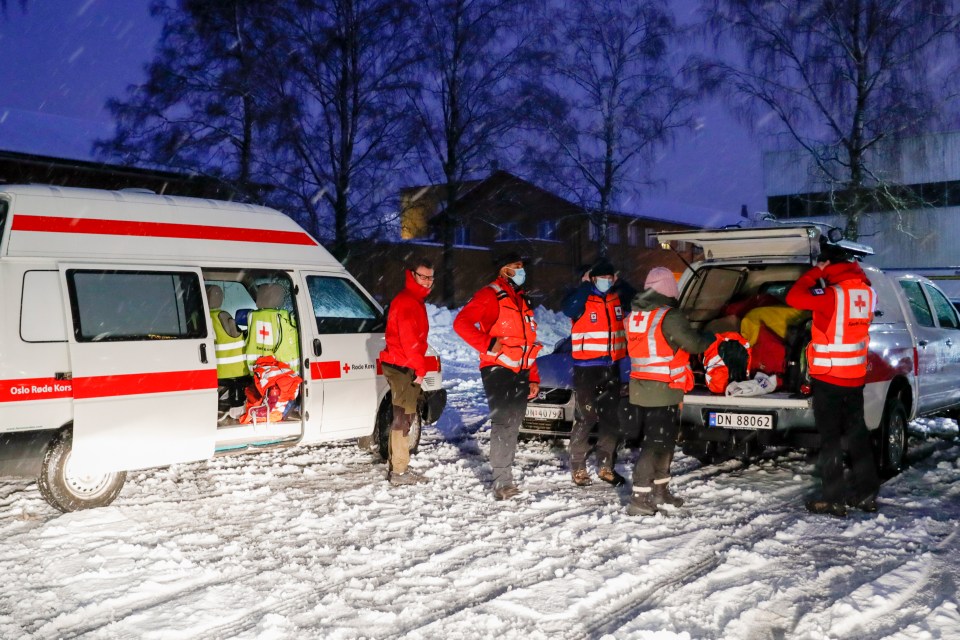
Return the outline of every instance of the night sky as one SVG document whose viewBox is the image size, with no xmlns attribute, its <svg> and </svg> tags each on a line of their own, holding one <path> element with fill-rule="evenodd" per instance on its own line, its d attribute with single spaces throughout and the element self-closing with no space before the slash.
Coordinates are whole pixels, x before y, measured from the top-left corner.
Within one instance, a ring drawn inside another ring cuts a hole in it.
<svg viewBox="0 0 960 640">
<path fill-rule="evenodd" d="M 31 0 L 24 11 L 17 0 L 9 0 L 5 18 L 0 16 L 0 49 L 4 54 L 0 64 L 0 149 L 90 160 L 90 142 L 112 132 L 110 115 L 104 107 L 107 97 L 122 96 L 127 85 L 140 82 L 160 32 L 159 24 L 149 16 L 147 0 Z M 752 211 L 766 208 L 762 185 L 760 140 L 734 120 L 720 103 L 711 100 L 698 109 L 699 125 L 695 131 L 681 133 L 674 145 L 664 150 L 653 174 L 661 185 L 639 203 L 621 203 L 622 210 L 686 220 L 685 206 L 713 208 L 729 215 L 719 222 L 736 222 L 741 203 Z M 680 20 L 689 16 L 695 0 L 675 0 Z M 693 216 L 702 221 L 702 210 Z"/>
</svg>

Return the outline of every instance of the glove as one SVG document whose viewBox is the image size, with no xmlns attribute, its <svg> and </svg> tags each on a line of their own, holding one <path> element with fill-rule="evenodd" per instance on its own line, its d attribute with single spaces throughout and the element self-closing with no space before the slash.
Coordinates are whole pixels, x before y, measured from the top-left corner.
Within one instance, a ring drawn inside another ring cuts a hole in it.
<svg viewBox="0 0 960 640">
<path fill-rule="evenodd" d="M 740 382 L 747 379 L 747 371 L 748 355 L 747 351 L 742 344 L 734 340 L 726 340 L 718 346 L 718 354 L 723 361 L 728 371 L 728 380 L 731 382 Z"/>
</svg>

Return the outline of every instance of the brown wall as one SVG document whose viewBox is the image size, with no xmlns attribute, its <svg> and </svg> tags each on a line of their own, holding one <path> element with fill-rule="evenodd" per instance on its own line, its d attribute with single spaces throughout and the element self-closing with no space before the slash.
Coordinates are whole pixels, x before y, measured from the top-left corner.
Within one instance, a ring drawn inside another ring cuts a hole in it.
<svg viewBox="0 0 960 640">
<path fill-rule="evenodd" d="M 437 268 L 437 278 L 441 277 L 440 262 L 441 248 L 438 244 L 413 242 L 385 243 L 353 243 L 350 257 L 345 262 L 345 266 L 382 305 L 386 305 L 404 284 L 404 270 L 418 257 L 423 256 L 431 260 Z M 559 310 L 563 297 L 569 289 L 577 285 L 577 269 L 582 263 L 563 244 L 550 243 L 547 247 L 514 248 L 531 258 L 528 267 L 527 289 L 534 304 L 541 304 L 553 310 Z M 454 252 L 456 281 L 454 308 L 464 305 L 476 291 L 491 281 L 496 275 L 492 262 L 494 251 L 482 248 L 457 248 Z M 625 259 L 613 261 L 621 271 L 621 276 L 639 290 L 649 269 L 656 266 L 665 266 L 679 274 L 686 266 L 673 251 L 658 249 L 652 250 L 634 248 L 624 252 Z M 500 243 L 502 250 L 509 250 L 515 243 Z M 431 295 L 426 301 L 438 304 L 436 293 Z M 442 290 L 439 279 L 435 285 L 435 291 Z M 549 243 L 533 243 L 544 246 Z"/>
</svg>

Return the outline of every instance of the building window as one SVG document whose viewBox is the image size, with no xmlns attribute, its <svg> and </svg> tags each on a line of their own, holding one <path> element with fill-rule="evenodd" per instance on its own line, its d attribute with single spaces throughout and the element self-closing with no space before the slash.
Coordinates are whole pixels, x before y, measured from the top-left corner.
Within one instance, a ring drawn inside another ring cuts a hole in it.
<svg viewBox="0 0 960 640">
<path fill-rule="evenodd" d="M 537 228 L 537 238 L 544 240 L 557 240 L 557 224 L 555 220 L 545 220 L 538 222 Z"/>
<path fill-rule="evenodd" d="M 510 240 L 516 240 L 520 239 L 518 223 L 514 222 L 505 222 L 500 225 L 499 230 L 499 240 L 503 241 Z"/>
<path fill-rule="evenodd" d="M 620 244 L 620 229 L 618 224 L 614 223 L 608 223 L 607 230 L 607 239 L 609 244 Z"/>
<path fill-rule="evenodd" d="M 599 237 L 598 225 L 592 220 L 588 220 L 588 239 L 591 241 L 598 241 Z"/>
<path fill-rule="evenodd" d="M 470 239 L 469 226 L 461 225 L 454 228 L 454 245 L 461 246 L 466 246 L 470 245 Z"/>
<path fill-rule="evenodd" d="M 627 226 L 628 235 L 628 245 L 632 247 L 636 247 L 640 245 L 640 232 L 641 228 L 635 224 L 631 224 Z"/>
<path fill-rule="evenodd" d="M 657 241 L 656 234 L 656 230 L 649 228 L 644 228 L 644 237 L 645 239 L 644 246 L 649 249 L 653 249 L 660 248 L 661 244 Z"/>
</svg>

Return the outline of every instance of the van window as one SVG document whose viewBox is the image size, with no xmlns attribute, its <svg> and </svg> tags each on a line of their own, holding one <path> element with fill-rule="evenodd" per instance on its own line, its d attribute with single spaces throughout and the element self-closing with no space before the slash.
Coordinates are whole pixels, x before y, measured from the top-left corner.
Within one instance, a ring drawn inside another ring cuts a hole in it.
<svg viewBox="0 0 960 640">
<path fill-rule="evenodd" d="M 914 316 L 919 325 L 929 327 L 934 327 L 933 317 L 926 300 L 921 289 L 919 282 L 902 280 L 899 283 L 907 298 Z"/>
<path fill-rule="evenodd" d="M 958 328 L 960 325 L 957 318 L 956 311 L 945 295 L 935 288 L 925 284 L 924 287 L 931 299 L 933 304 L 933 308 L 937 318 L 940 328 Z"/>
<path fill-rule="evenodd" d="M 193 273 L 129 271 L 67 270 L 67 280 L 73 316 L 75 335 L 78 342 L 103 341 L 127 341 L 173 339 L 196 339 L 206 337 L 206 322 L 198 275 Z"/>
<path fill-rule="evenodd" d="M 26 342 L 63 342 L 68 338 L 61 292 L 59 271 L 43 271 L 35 270 L 24 272 L 21 304 L 20 327 L 20 338 Z"/>
<path fill-rule="evenodd" d="M 0 247 L 4 246 L 3 245 L 3 241 L 5 236 L 5 231 L 8 214 L 9 202 L 5 200 L 0 200 Z"/>
<path fill-rule="evenodd" d="M 383 315 L 361 292 L 353 283 L 344 278 L 320 276 L 307 276 L 307 283 L 318 331 L 322 334 L 333 334 L 379 332 L 384 331 L 385 325 Z"/>
</svg>

